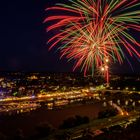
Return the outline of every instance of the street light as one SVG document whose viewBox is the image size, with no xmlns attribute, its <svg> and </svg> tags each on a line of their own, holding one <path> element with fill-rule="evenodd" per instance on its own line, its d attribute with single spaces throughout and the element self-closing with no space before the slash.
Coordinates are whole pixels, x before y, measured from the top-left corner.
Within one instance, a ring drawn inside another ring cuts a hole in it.
<svg viewBox="0 0 140 140">
<path fill-rule="evenodd" d="M 102 71 L 106 79 L 106 83 L 108 87 L 109 85 L 109 65 L 108 67 L 109 60 L 107 56 L 104 60 L 104 62 L 101 67 L 101 73 Z"/>
<path fill-rule="evenodd" d="M 107 57 L 105 60 L 108 64 L 109 60 Z"/>
<path fill-rule="evenodd" d="M 136 90 L 135 86 L 134 88 L 133 86 L 133 90 Z"/>
<path fill-rule="evenodd" d="M 124 89 L 128 90 L 130 88 L 127 87 Z"/>
<path fill-rule="evenodd" d="M 103 67 L 101 67 L 101 71 L 104 71 L 106 69 Z"/>
</svg>

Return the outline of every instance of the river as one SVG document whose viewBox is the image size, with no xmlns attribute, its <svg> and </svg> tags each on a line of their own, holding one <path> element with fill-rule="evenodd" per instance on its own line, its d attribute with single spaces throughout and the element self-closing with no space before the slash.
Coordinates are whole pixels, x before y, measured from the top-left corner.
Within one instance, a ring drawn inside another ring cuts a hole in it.
<svg viewBox="0 0 140 140">
<path fill-rule="evenodd" d="M 15 115 L 8 116 L 1 116 L 0 119 L 0 132 L 1 132 L 6 135 L 13 135 L 18 128 L 23 130 L 23 134 L 29 136 L 34 134 L 35 132 L 35 127 L 41 122 L 47 122 L 53 125 L 53 127 L 58 128 L 58 127 L 63 121 L 65 119 L 72 116 L 78 115 L 83 116 L 87 116 L 91 119 L 96 118 L 98 114 L 98 112 L 104 109 L 101 103 L 97 103 L 93 104 L 88 104 L 76 105 L 68 107 L 61 109 L 46 110 L 48 109 L 44 107 L 43 107 L 28 113 L 24 113 Z"/>
</svg>

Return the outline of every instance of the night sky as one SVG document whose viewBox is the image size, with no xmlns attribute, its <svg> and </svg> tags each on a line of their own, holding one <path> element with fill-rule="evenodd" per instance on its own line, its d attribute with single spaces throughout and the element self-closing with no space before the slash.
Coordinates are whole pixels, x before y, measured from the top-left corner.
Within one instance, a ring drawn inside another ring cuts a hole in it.
<svg viewBox="0 0 140 140">
<path fill-rule="evenodd" d="M 48 51 L 48 47 L 46 43 L 49 35 L 45 32 L 46 24 L 43 24 L 43 20 L 47 17 L 47 13 L 45 12 L 45 8 L 53 5 L 57 2 L 64 2 L 64 0 L 1 0 L 0 3 L 0 71 L 40 71 L 55 72 L 68 72 L 72 71 L 72 62 L 67 63 L 67 59 L 59 59 L 59 52 L 56 52 L 55 49 Z M 111 66 L 111 71 L 117 73 L 136 73 L 140 74 L 140 63 L 136 59 L 132 59 L 131 62 L 134 70 L 132 70 L 129 65 L 124 63 L 121 67 L 117 64 Z M 140 41 L 139 33 L 135 33 L 135 34 Z"/>
</svg>

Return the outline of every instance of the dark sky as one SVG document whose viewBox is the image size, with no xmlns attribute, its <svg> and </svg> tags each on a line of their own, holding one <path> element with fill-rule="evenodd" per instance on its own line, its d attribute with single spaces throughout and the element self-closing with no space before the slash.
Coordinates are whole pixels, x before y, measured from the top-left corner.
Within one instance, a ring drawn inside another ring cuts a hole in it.
<svg viewBox="0 0 140 140">
<path fill-rule="evenodd" d="M 67 64 L 65 59 L 64 59 L 60 61 L 59 58 L 59 53 L 55 53 L 54 51 L 50 51 L 48 52 L 47 44 L 46 46 L 47 39 L 47 35 L 45 29 L 46 25 L 42 23 L 44 22 L 43 21 L 47 15 L 45 11 L 45 7 L 52 5 L 52 1 L 55 2 L 55 0 L 1 0 L 0 3 L 0 71 L 15 71 L 19 70 L 24 71 L 71 71 L 71 67 L 68 63 Z"/>
<path fill-rule="evenodd" d="M 45 8 L 52 5 L 57 2 L 64 2 L 64 0 L 1 0 L 0 3 L 0 71 L 19 71 L 17 70 L 24 71 L 60 71 L 64 72 L 67 71 L 72 71 L 72 62 L 67 64 L 66 59 L 59 60 L 59 52 L 55 53 L 55 50 L 49 51 L 48 53 L 48 47 L 46 43 L 48 38 L 48 35 L 45 30 L 46 25 L 42 23 L 45 18 L 47 15 L 46 11 L 45 13 Z M 129 66 L 125 64 L 121 66 L 117 65 L 112 65 L 112 71 L 120 73 L 126 72 L 129 73 L 135 73 L 135 72 L 140 73 L 140 62 L 139 64 L 135 58 L 132 64 L 134 68 L 134 72 L 133 72 Z"/>
</svg>

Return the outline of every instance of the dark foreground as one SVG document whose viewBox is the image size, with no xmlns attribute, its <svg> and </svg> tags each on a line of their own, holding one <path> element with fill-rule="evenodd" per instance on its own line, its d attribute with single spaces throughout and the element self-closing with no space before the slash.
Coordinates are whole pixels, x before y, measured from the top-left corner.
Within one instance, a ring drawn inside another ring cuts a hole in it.
<svg viewBox="0 0 140 140">
<path fill-rule="evenodd" d="M 63 121 L 64 120 L 72 116 L 78 115 L 83 116 L 87 116 L 91 119 L 96 118 L 98 114 L 99 111 L 103 109 L 102 104 L 98 103 L 94 104 L 77 105 L 68 107 L 61 109 L 47 110 L 47 108 L 43 107 L 33 111 L 29 113 L 15 115 L 5 116 L 0 116 L 0 132 L 6 136 L 12 137 L 12 136 L 16 134 L 18 130 L 21 130 L 23 135 L 28 137 L 33 135 L 36 134 L 36 126 L 41 123 L 43 122 L 47 122 L 53 126 L 54 128 L 58 128 Z"/>
</svg>

